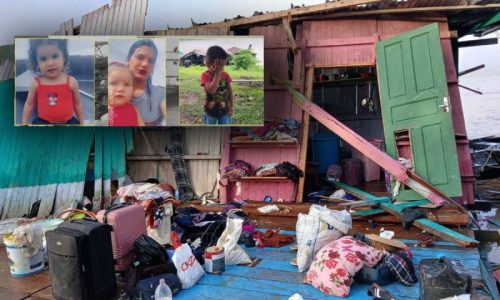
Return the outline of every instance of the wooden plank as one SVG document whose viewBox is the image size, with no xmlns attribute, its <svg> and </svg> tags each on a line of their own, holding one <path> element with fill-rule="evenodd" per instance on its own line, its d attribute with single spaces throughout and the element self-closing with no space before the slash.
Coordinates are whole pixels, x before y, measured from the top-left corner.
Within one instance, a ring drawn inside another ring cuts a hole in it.
<svg viewBox="0 0 500 300">
<path fill-rule="evenodd" d="M 498 44 L 498 39 L 496 38 L 487 38 L 489 39 L 472 40 L 468 41 L 464 41 L 458 42 L 458 47 L 460 48 L 471 47 L 489 45 L 494 45 Z"/>
<path fill-rule="evenodd" d="M 286 33 L 288 37 L 289 47 L 294 53 L 296 56 L 297 52 L 297 46 L 291 29 L 290 26 L 288 18 L 282 18 L 282 23 Z"/>
<path fill-rule="evenodd" d="M 310 118 L 307 112 L 303 111 L 302 118 L 301 140 L 301 144 L 299 158 L 299 170 L 306 170 L 307 158 L 308 143 L 309 135 L 309 130 Z M 314 68 L 306 68 L 305 91 L 306 97 L 311 98 L 313 92 Z M 305 176 L 299 178 L 297 195 L 295 200 L 299 203 L 303 201 L 304 196 L 304 192 Z"/>
<path fill-rule="evenodd" d="M 468 10 L 486 10 L 491 9 L 500 8 L 500 4 L 484 4 L 482 5 L 473 5 L 437 6 L 415 7 L 400 8 L 388 9 L 377 9 L 361 11 L 357 11 L 338 13 L 334 13 L 326 14 L 319 16 L 315 16 L 298 18 L 298 20 L 303 20 L 326 19 L 334 18 L 355 17 L 360 16 L 379 15 L 402 14 L 407 14 L 437 12 L 448 12 Z"/>
<path fill-rule="evenodd" d="M 292 18 L 298 16 L 310 14 L 354 6 L 362 4 L 366 4 L 380 2 L 380 0 L 344 0 L 342 1 L 328 2 L 328 3 L 313 5 L 305 7 L 291 9 L 274 12 L 267 14 L 245 18 L 235 19 L 224 22 L 220 22 L 199 26 L 201 28 L 207 28 L 230 27 L 242 25 L 246 25 L 265 22 L 288 17 L 289 13 Z"/>
<path fill-rule="evenodd" d="M 127 154 L 126 159 L 132 161 L 156 161 L 171 160 L 170 155 L 128 155 Z M 205 154 L 201 155 L 185 155 L 184 158 L 186 160 L 218 160 L 222 157 L 221 156 L 220 154 Z"/>
<path fill-rule="evenodd" d="M 486 65 L 482 64 L 465 70 L 464 71 L 460 71 L 457 75 L 458 76 L 466 75 L 467 74 L 481 69 L 485 67 L 485 66 Z"/>
<path fill-rule="evenodd" d="M 413 225 L 437 236 L 445 240 L 456 243 L 463 246 L 468 247 L 473 247 L 478 245 L 480 243 L 474 239 L 459 233 L 439 224 L 428 219 L 423 218 L 414 221 Z M 396 207 L 392 204 L 381 204 L 380 207 L 390 213 L 401 218 L 401 214 Z"/>
</svg>

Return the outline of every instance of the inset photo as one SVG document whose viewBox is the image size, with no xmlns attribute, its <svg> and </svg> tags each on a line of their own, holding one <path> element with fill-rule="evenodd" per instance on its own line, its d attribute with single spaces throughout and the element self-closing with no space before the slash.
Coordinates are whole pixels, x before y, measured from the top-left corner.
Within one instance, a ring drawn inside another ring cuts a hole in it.
<svg viewBox="0 0 500 300">
<path fill-rule="evenodd" d="M 108 109 L 107 120 L 109 126 L 167 126 L 166 91 L 166 60 L 165 56 L 166 48 L 166 38 L 109 38 L 108 43 L 109 53 L 107 71 L 107 97 Z"/>
<path fill-rule="evenodd" d="M 263 37 L 251 37 L 182 37 L 179 41 L 179 95 L 180 125 L 211 125 L 260 126 L 264 125 L 264 78 Z"/>
<path fill-rule="evenodd" d="M 94 125 L 95 104 L 94 87 L 94 38 L 68 38 L 16 38 L 15 45 L 16 68 L 15 73 L 15 125 Z"/>
</svg>

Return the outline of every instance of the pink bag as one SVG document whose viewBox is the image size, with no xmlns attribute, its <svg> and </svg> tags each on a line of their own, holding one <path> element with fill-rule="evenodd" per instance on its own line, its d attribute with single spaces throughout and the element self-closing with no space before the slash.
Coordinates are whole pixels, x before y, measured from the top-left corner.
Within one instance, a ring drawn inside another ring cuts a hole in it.
<svg viewBox="0 0 500 300">
<path fill-rule="evenodd" d="M 113 252 L 113 256 L 115 261 L 115 271 L 120 272 L 126 270 L 133 260 L 133 254 L 132 250 L 134 241 L 140 236 L 146 233 L 145 213 L 143 208 L 141 205 L 133 204 L 131 205 L 120 204 L 109 207 L 108 209 L 99 211 L 97 215 L 98 222 L 109 224 L 112 227 L 111 236 Z"/>
</svg>

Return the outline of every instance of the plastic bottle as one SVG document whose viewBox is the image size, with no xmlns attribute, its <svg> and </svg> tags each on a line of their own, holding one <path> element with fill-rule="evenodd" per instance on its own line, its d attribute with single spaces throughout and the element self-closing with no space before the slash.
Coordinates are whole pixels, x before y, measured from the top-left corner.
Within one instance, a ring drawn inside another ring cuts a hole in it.
<svg viewBox="0 0 500 300">
<path fill-rule="evenodd" d="M 163 278 L 161 280 L 160 278 L 159 284 L 157 287 L 155 291 L 155 300 L 172 300 L 172 293 L 169 287 L 165 282 Z"/>
</svg>

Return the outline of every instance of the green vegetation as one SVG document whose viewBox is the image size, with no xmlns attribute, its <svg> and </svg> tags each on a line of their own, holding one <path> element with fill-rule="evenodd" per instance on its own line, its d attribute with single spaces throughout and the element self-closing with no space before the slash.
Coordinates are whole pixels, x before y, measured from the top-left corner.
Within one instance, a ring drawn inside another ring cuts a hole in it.
<svg viewBox="0 0 500 300">
<path fill-rule="evenodd" d="M 229 73 L 233 80 L 252 80 L 252 82 L 233 82 L 232 86 L 234 95 L 234 107 L 233 124 L 244 125 L 252 125 L 263 124 L 264 116 L 263 66 L 255 66 L 248 70 L 237 70 L 232 66 L 226 66 L 225 71 Z M 205 98 L 205 93 L 203 89 L 200 85 L 200 80 L 201 74 L 207 69 L 203 66 L 196 66 L 184 67 L 180 66 L 179 70 L 180 86 L 179 90 L 180 98 L 180 117 L 181 124 L 203 124 L 204 111 L 203 110 L 203 105 Z"/>
<path fill-rule="evenodd" d="M 242 49 L 236 54 L 234 56 L 231 61 L 231 63 L 237 71 L 238 70 L 243 69 L 243 70 L 247 70 L 251 69 L 257 65 L 257 61 L 254 53 L 249 49 Z"/>
</svg>

